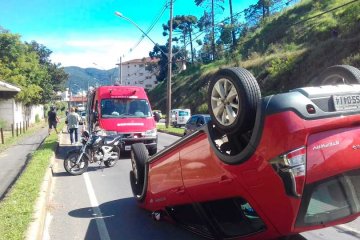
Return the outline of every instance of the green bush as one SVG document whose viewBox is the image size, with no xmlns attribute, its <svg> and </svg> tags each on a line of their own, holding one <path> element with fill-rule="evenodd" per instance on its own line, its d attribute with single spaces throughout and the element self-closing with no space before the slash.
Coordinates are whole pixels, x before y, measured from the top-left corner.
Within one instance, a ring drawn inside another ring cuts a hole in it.
<svg viewBox="0 0 360 240">
<path fill-rule="evenodd" d="M 67 103 L 65 102 L 57 102 L 56 101 L 55 106 L 58 112 L 60 109 L 60 111 L 64 111 L 66 109 L 67 105 Z"/>
<path fill-rule="evenodd" d="M 35 117 L 35 122 L 38 123 L 40 122 L 40 118 L 39 114 L 36 114 Z"/>
<path fill-rule="evenodd" d="M 198 105 L 197 111 L 198 113 L 207 114 L 208 112 L 208 104 L 206 103 L 201 104 L 199 107 Z"/>
<path fill-rule="evenodd" d="M 270 76 L 275 77 L 289 71 L 293 68 L 295 60 L 295 58 L 290 56 L 286 56 L 288 57 L 281 57 L 283 58 L 278 57 L 273 59 L 270 61 L 270 65 L 268 68 L 268 70 L 270 74 Z"/>
<path fill-rule="evenodd" d="M 339 23 L 339 31 L 340 33 L 347 32 L 351 32 L 355 27 L 359 28 L 360 14 L 359 16 L 360 8 L 360 4 L 353 4 L 349 6 L 351 7 L 344 8 L 342 12 L 341 12 L 337 15 L 337 19 Z"/>
</svg>

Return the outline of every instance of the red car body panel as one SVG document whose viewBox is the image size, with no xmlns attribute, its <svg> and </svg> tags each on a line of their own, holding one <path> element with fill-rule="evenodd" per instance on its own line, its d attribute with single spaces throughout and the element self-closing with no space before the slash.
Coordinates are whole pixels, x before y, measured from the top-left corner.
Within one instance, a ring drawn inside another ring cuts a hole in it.
<svg viewBox="0 0 360 240">
<path fill-rule="evenodd" d="M 114 131 L 123 133 L 144 132 L 148 130 L 156 128 L 156 124 L 152 116 L 147 118 L 126 118 L 106 119 L 104 118 L 99 121 L 99 125 L 102 129 L 106 129 L 108 131 Z"/>
<path fill-rule="evenodd" d="M 315 134 L 309 136 L 307 157 L 312 160 L 307 163 L 307 177 L 306 182 L 310 183 L 322 180 L 326 176 L 333 176 L 358 168 L 360 160 L 360 140 L 358 136 L 360 136 L 360 126 L 349 128 L 343 128 Z M 347 159 L 343 159 L 345 155 Z"/>
<path fill-rule="evenodd" d="M 187 204 L 203 207 L 206 211 L 207 203 L 230 199 L 244 199 L 255 211 L 258 217 L 263 221 L 265 228 L 258 228 L 252 235 L 237 236 L 241 239 L 270 239 L 349 222 L 360 216 L 360 205 L 356 205 L 355 210 L 350 210 L 354 205 L 344 206 L 350 209 L 348 214 L 343 214 L 341 207 L 334 204 L 335 209 L 333 215 L 324 217 L 309 207 L 312 195 L 318 187 L 326 189 L 333 179 L 346 178 L 348 173 L 355 171 L 358 178 L 360 174 L 360 110 L 339 112 L 333 109 L 325 109 L 332 105 L 332 94 L 319 90 L 322 100 L 326 95 L 330 101 L 321 106 L 326 110 L 321 109 L 314 102 L 321 104 L 315 95 L 315 100 L 301 93 L 308 90 L 301 91 L 280 95 L 270 96 L 262 101 L 258 108 L 255 126 L 250 139 L 245 147 L 231 155 L 225 155 L 217 146 L 211 124 L 203 127 L 196 132 L 184 137 L 159 153 L 148 159 L 147 166 L 148 172 L 142 197 L 139 202 L 140 206 L 151 211 L 162 211 L 167 212 L 170 208 Z M 299 164 L 304 167 L 304 175 L 290 182 L 286 182 L 283 173 L 289 173 L 293 166 L 274 165 L 280 161 L 289 161 L 288 154 L 299 151 L 306 162 Z M 289 188 L 301 183 L 305 185 L 298 188 L 303 192 L 289 192 Z M 352 185 L 360 192 L 360 187 L 357 183 Z M 327 221 L 316 221 L 318 217 Z M 310 104 L 311 111 L 306 110 Z"/>
</svg>

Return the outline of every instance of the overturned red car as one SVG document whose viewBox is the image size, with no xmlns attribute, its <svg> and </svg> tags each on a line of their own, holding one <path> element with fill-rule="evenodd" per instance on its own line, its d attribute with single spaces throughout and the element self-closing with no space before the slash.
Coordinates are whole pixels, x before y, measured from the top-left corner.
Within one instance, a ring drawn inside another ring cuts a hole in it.
<svg viewBox="0 0 360 240">
<path fill-rule="evenodd" d="M 193 232 L 209 238 L 220 239 L 272 239 L 352 221 L 360 215 L 360 83 L 360 70 L 352 66 L 338 65 L 329 68 L 317 77 L 315 82 L 322 86 L 298 88 L 286 93 L 262 97 L 256 80 L 250 72 L 241 68 L 228 68 L 219 70 L 210 81 L 208 93 L 208 105 L 212 121 L 193 133 L 182 138 L 165 149 L 150 157 L 145 146 L 140 143 L 132 145 L 130 181 L 134 195 L 140 206 L 152 212 L 152 216 L 157 220 L 162 218 L 171 220 Z"/>
</svg>

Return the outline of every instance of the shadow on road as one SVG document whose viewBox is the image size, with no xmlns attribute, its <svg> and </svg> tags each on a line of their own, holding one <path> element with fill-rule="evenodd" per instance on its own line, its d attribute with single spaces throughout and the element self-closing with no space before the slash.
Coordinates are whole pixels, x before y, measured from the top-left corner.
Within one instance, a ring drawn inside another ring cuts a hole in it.
<svg viewBox="0 0 360 240">
<path fill-rule="evenodd" d="M 104 203 L 99 206 L 104 221 L 111 240 L 112 239 L 130 239 L 135 240 L 156 239 L 160 240 L 164 239 L 181 240 L 186 239 L 193 240 L 202 238 L 187 231 L 174 224 L 164 221 L 156 222 L 151 219 L 150 213 L 138 207 L 135 199 L 131 198 L 125 198 Z M 99 235 L 96 220 L 97 217 L 92 207 L 88 207 L 75 210 L 68 213 L 71 217 L 80 218 L 92 218 L 89 225 L 85 238 L 86 240 L 99 239 Z"/>
<path fill-rule="evenodd" d="M 131 198 L 125 198 L 104 203 L 99 206 L 99 208 L 102 214 L 101 218 L 104 220 L 110 239 L 120 239 L 143 240 L 151 239 L 164 240 L 170 239 L 173 240 L 181 240 L 185 239 L 190 240 L 198 240 L 203 238 L 188 231 L 173 223 L 165 221 L 156 222 L 152 220 L 150 212 L 147 211 L 138 207 L 135 199 Z M 87 207 L 85 208 L 78 209 L 68 212 L 69 216 L 77 218 L 90 218 L 92 219 L 89 224 L 85 238 L 86 240 L 99 239 L 98 225 L 95 218 L 99 218 L 92 207 Z M 300 235 L 295 235 L 279 239 L 280 240 L 308 240 Z"/>
</svg>

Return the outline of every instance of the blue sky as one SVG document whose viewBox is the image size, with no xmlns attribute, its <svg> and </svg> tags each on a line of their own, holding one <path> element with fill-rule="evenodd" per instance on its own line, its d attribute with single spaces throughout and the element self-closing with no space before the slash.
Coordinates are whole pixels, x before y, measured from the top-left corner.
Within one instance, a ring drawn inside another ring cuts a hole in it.
<svg viewBox="0 0 360 240">
<path fill-rule="evenodd" d="M 114 12 L 117 11 L 136 22 L 145 32 L 159 14 L 166 1 L 162 0 L 151 1 L 145 0 L 60 0 L 0 0 L 0 25 L 14 33 L 21 34 L 23 42 L 34 40 L 43 44 L 53 51 L 51 57 L 54 62 L 58 62 L 65 66 L 95 67 L 105 69 L 113 68 L 118 61 L 120 56 L 124 55 L 124 61 L 148 56 L 148 52 L 152 50 L 153 46 L 151 40 L 145 39 L 133 51 L 129 51 L 143 34 L 127 21 L 115 16 Z M 200 17 L 205 8 L 195 6 L 194 0 L 174 0 L 174 15 L 193 15 Z M 162 24 L 167 22 L 169 18 L 169 9 L 167 9 L 148 36 L 161 45 L 167 40 L 162 35 Z M 233 13 L 241 11 L 257 0 L 233 0 Z M 225 12 L 216 16 L 219 21 L 229 16 L 228 1 L 224 2 Z"/>
</svg>

